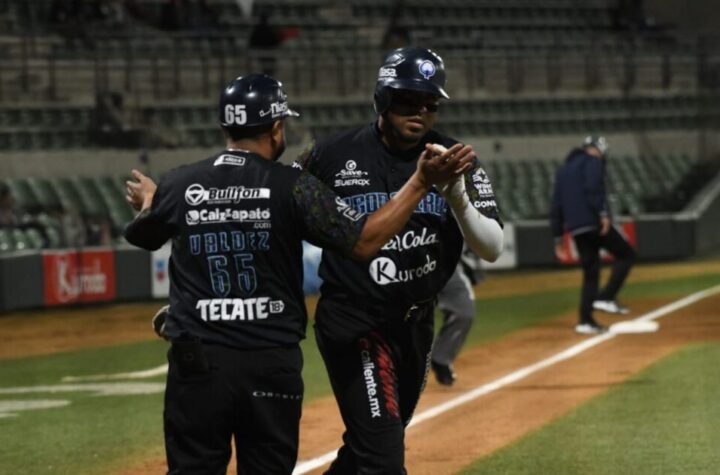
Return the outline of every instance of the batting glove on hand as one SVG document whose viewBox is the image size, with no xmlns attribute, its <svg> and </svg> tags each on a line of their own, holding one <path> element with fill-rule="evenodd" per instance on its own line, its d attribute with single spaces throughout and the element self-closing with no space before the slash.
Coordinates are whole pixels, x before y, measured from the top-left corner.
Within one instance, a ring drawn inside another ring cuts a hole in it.
<svg viewBox="0 0 720 475">
<path fill-rule="evenodd" d="M 169 313 L 169 305 L 165 305 L 158 310 L 152 319 L 152 326 L 155 333 L 160 337 L 166 340 L 168 339 L 165 333 L 165 322 L 166 318 Z"/>
</svg>

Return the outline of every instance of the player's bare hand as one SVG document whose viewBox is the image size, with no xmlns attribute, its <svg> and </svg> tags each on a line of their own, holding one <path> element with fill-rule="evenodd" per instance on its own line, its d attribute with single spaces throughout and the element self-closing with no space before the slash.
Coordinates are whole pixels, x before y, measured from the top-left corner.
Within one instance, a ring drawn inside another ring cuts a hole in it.
<svg viewBox="0 0 720 475">
<path fill-rule="evenodd" d="M 554 250 L 556 258 L 560 261 L 563 262 L 567 261 L 570 257 L 565 247 L 562 243 L 557 243 L 555 246 Z"/>
<path fill-rule="evenodd" d="M 470 169 L 475 158 L 475 154 L 472 146 L 458 143 L 448 149 L 436 144 L 426 144 L 426 148 L 421 154 L 418 164 L 417 171 L 420 175 L 420 179 L 428 186 L 440 183 L 446 182 Z"/>
<path fill-rule="evenodd" d="M 135 181 L 130 180 L 126 181 L 126 199 L 134 209 L 139 211 L 143 209 L 150 208 L 154 194 L 157 188 L 157 186 L 154 181 L 134 168 L 131 173 Z"/>
<path fill-rule="evenodd" d="M 610 229 L 611 225 L 611 222 L 609 218 L 610 217 L 604 216 L 600 218 L 601 229 L 600 227 L 600 235 L 603 236 L 607 235 Z"/>
</svg>

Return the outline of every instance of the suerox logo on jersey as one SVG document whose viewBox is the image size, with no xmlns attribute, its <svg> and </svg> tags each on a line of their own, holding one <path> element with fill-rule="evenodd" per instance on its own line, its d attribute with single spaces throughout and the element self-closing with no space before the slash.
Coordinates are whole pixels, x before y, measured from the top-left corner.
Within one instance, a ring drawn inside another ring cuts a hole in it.
<svg viewBox="0 0 720 475">
<path fill-rule="evenodd" d="M 228 209 L 222 209 L 216 208 L 214 209 L 188 210 L 186 214 L 186 223 L 191 226 L 193 225 L 214 223 L 237 222 L 252 222 L 258 224 L 264 224 L 270 220 L 271 215 L 269 207 L 264 209 L 259 208 L 247 210 Z M 266 226 L 255 226 L 257 228 Z"/>
<path fill-rule="evenodd" d="M 357 163 L 353 160 L 348 160 L 345 164 L 345 168 L 335 174 L 336 178 L 334 184 L 335 187 L 357 186 L 369 186 L 370 182 L 369 178 L 365 178 L 368 174 L 368 172 L 357 169 Z"/>
<path fill-rule="evenodd" d="M 382 247 L 382 250 L 396 250 L 401 252 L 407 250 L 415 248 L 422 247 L 438 243 L 437 233 L 429 233 L 427 228 L 423 228 L 419 234 L 412 230 L 410 230 L 401 235 L 396 235 Z"/>
<path fill-rule="evenodd" d="M 197 206 L 204 203 L 211 204 L 219 204 L 236 203 L 246 199 L 266 199 L 270 198 L 270 188 L 246 188 L 242 186 L 232 186 L 224 188 L 211 188 L 206 190 L 201 184 L 196 183 L 189 186 L 186 190 L 185 195 L 185 199 L 188 204 L 192 206 Z"/>
<path fill-rule="evenodd" d="M 196 308 L 200 310 L 202 320 L 207 322 L 222 321 L 245 321 L 262 320 L 267 319 L 270 314 L 275 314 L 282 313 L 285 306 L 283 300 L 272 300 L 268 297 L 257 297 L 259 298 L 233 299 L 226 298 L 212 299 L 203 299 L 197 301 Z"/>
<path fill-rule="evenodd" d="M 378 257 L 371 262 L 369 268 L 369 272 L 373 280 L 380 285 L 386 285 L 401 282 L 407 282 L 415 280 L 433 272 L 437 266 L 436 260 L 431 260 L 429 256 L 426 256 L 426 263 L 415 268 L 398 270 L 395 262 L 388 258 L 384 257 Z"/>
</svg>

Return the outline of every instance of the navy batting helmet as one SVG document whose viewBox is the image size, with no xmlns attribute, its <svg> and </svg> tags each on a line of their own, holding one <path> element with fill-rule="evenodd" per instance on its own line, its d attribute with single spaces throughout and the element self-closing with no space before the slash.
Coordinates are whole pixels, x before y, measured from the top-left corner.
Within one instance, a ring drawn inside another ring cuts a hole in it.
<svg viewBox="0 0 720 475">
<path fill-rule="evenodd" d="M 374 96 L 374 105 L 377 113 L 381 114 L 387 110 L 391 101 L 391 89 L 402 89 L 430 93 L 448 99 L 448 95 L 444 89 L 446 78 L 444 64 L 441 58 L 435 53 L 430 50 L 416 47 L 404 47 L 394 50 L 388 54 L 379 70 Z"/>
<path fill-rule="evenodd" d="M 238 77 L 227 85 L 221 93 L 219 104 L 219 118 L 221 126 L 229 128 L 258 126 L 271 123 L 279 119 L 290 116 L 296 117 L 300 115 L 289 108 L 286 94 L 282 88 L 282 83 L 265 74 L 252 74 L 247 76 Z"/>
</svg>

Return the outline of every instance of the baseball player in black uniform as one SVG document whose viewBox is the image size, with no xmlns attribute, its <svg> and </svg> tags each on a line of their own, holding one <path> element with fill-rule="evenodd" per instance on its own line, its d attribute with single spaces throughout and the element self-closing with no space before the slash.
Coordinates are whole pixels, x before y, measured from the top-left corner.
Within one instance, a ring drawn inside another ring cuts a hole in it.
<svg viewBox="0 0 720 475">
<path fill-rule="evenodd" d="M 433 337 L 433 314 L 435 298 L 456 268 L 463 245 L 463 236 L 471 248 L 485 259 L 495 260 L 502 250 L 502 228 L 490 182 L 475 158 L 472 169 L 429 192 L 416 209 L 407 225 L 383 246 L 370 262 L 355 262 L 332 250 L 324 250 L 320 270 L 323 284 L 316 314 L 316 336 L 346 428 L 341 449 L 327 473 L 348 474 L 404 474 L 404 434 L 426 380 Z M 472 153 L 472 148 L 432 130 L 441 98 L 446 98 L 444 65 L 440 57 L 426 49 L 409 47 L 395 50 L 388 55 L 379 71 L 374 98 L 378 121 L 352 129 L 315 143 L 311 150 L 299 159 L 304 168 L 330 186 L 355 210 L 372 214 L 405 184 L 415 168 L 418 155 L 429 144 L 441 144 L 451 153 Z"/>
<path fill-rule="evenodd" d="M 298 343 L 304 336 L 307 318 L 302 289 L 302 238 L 345 257 L 368 259 L 392 236 L 398 233 L 433 183 L 461 174 L 471 163 L 471 156 L 440 154 L 421 151 L 422 156 L 406 185 L 377 213 L 371 216 L 353 209 L 311 174 L 274 162 L 284 150 L 284 118 L 298 115 L 290 109 L 281 84 L 270 76 L 255 74 L 233 80 L 223 91 L 220 100 L 220 121 L 227 140 L 227 148 L 214 156 L 170 171 L 156 187 L 153 181 L 134 170 L 136 181 L 128 181 L 128 199 L 141 213 L 126 227 L 126 240 L 145 249 L 157 249 L 167 240 L 172 239 L 170 309 L 164 324 L 164 335 L 172 342 L 163 416 L 169 474 L 225 474 L 231 453 L 231 438 L 235 436 L 238 474 L 290 474 L 296 461 L 303 383 L 301 378 L 302 358 Z"/>
</svg>

